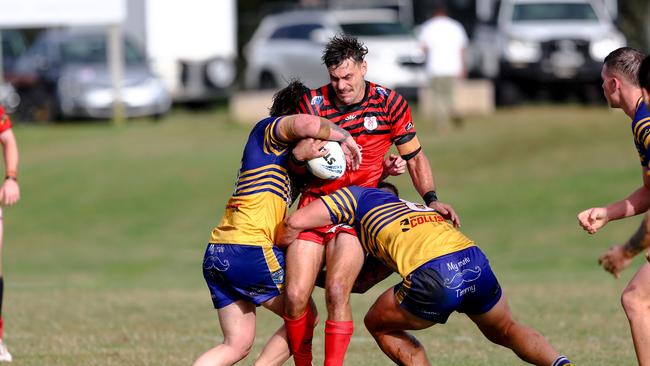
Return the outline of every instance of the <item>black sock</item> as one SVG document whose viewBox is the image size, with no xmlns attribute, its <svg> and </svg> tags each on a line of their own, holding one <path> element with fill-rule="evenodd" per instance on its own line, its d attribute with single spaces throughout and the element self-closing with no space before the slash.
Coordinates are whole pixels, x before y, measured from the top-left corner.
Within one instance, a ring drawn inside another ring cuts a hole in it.
<svg viewBox="0 0 650 366">
<path fill-rule="evenodd" d="M 3 301 L 4 283 L 3 276 L 0 276 L 0 320 L 2 317 L 2 305 Z"/>
</svg>

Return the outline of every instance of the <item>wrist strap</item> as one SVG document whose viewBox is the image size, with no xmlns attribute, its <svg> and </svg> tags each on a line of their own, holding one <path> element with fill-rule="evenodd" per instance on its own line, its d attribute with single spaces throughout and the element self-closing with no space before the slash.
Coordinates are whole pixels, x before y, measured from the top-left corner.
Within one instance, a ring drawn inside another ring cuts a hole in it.
<svg viewBox="0 0 650 366">
<path fill-rule="evenodd" d="M 17 177 L 8 175 L 6 177 L 5 175 L 5 180 L 11 180 L 18 181 Z"/>
<path fill-rule="evenodd" d="M 433 202 L 439 201 L 438 200 L 438 198 L 436 192 L 432 190 L 424 194 L 422 197 L 426 205 L 428 206 Z"/>
</svg>

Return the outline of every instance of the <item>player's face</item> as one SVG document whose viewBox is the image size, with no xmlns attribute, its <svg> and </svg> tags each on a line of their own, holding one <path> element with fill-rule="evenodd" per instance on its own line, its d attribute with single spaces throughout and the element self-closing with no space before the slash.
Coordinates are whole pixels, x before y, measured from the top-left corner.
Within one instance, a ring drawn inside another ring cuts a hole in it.
<svg viewBox="0 0 650 366">
<path fill-rule="evenodd" d="M 330 67 L 328 70 L 330 78 L 331 84 L 335 92 L 338 102 L 344 105 L 349 105 L 357 103 L 363 99 L 365 91 L 365 76 L 367 69 L 366 61 L 359 63 L 355 62 L 351 57 L 343 62 L 337 67 Z"/>
<path fill-rule="evenodd" d="M 617 88 L 617 83 L 614 77 L 607 72 L 606 66 L 603 66 L 601 73 L 601 77 L 603 81 L 602 86 L 603 92 L 606 99 L 610 107 L 615 108 L 620 108 L 620 101 L 616 94 Z"/>
</svg>

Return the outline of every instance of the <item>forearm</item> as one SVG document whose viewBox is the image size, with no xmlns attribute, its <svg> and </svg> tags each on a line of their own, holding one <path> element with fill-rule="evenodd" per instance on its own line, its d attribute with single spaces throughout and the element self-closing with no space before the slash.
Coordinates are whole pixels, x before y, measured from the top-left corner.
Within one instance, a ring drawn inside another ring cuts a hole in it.
<svg viewBox="0 0 650 366">
<path fill-rule="evenodd" d="M 436 189 L 431 169 L 427 158 L 421 150 L 415 157 L 407 161 L 407 168 L 411 177 L 414 186 L 418 193 L 422 196 L 428 192 L 433 191 Z"/>
<path fill-rule="evenodd" d="M 379 181 L 381 182 L 385 180 L 389 175 L 388 170 L 384 168 L 380 177 Z"/>
<path fill-rule="evenodd" d="M 17 173 L 18 167 L 18 162 L 19 158 L 17 144 L 14 136 L 12 131 L 10 130 L 4 132 L 0 140 L 2 144 L 6 175 L 15 177 Z"/>
<path fill-rule="evenodd" d="M 650 234 L 648 230 L 648 227 L 650 223 L 650 216 L 647 212 L 641 224 L 637 230 L 628 240 L 623 246 L 624 251 L 631 257 L 635 256 L 642 251 L 650 246 Z"/>
<path fill-rule="evenodd" d="M 281 248 L 284 248 L 290 245 L 297 237 L 300 232 L 300 230 L 288 224 L 286 220 L 279 225 L 278 230 L 276 237 L 276 245 Z"/>
<path fill-rule="evenodd" d="M 606 206 L 607 214 L 610 221 L 637 215 L 647 211 L 650 207 L 650 190 L 647 186 L 642 186 L 623 200 L 615 202 Z"/>
<path fill-rule="evenodd" d="M 317 134 L 314 138 L 322 140 L 329 140 L 333 141 L 342 142 L 351 136 L 349 132 L 341 127 L 324 118 L 319 117 L 319 129 Z"/>
<path fill-rule="evenodd" d="M 305 138 L 309 137 L 321 140 L 328 140 L 341 142 L 350 137 L 350 133 L 344 129 L 338 126 L 327 119 L 322 117 L 311 115 L 301 114 L 284 118 L 289 118 L 291 122 L 287 123 L 287 135 L 295 139 Z"/>
</svg>

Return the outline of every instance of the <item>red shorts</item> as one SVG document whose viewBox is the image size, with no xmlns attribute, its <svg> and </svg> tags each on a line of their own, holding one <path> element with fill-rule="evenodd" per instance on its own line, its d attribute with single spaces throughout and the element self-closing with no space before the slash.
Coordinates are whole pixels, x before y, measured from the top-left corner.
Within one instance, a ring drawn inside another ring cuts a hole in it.
<svg viewBox="0 0 650 366">
<path fill-rule="evenodd" d="M 344 232 L 356 237 L 357 235 L 355 229 L 349 225 L 341 224 L 335 224 L 303 231 L 298 235 L 297 239 L 313 242 L 321 245 L 325 245 L 330 241 L 336 237 L 339 233 Z M 305 206 L 314 200 L 319 198 L 319 196 L 307 193 L 302 193 L 298 207 L 300 208 Z"/>
</svg>

